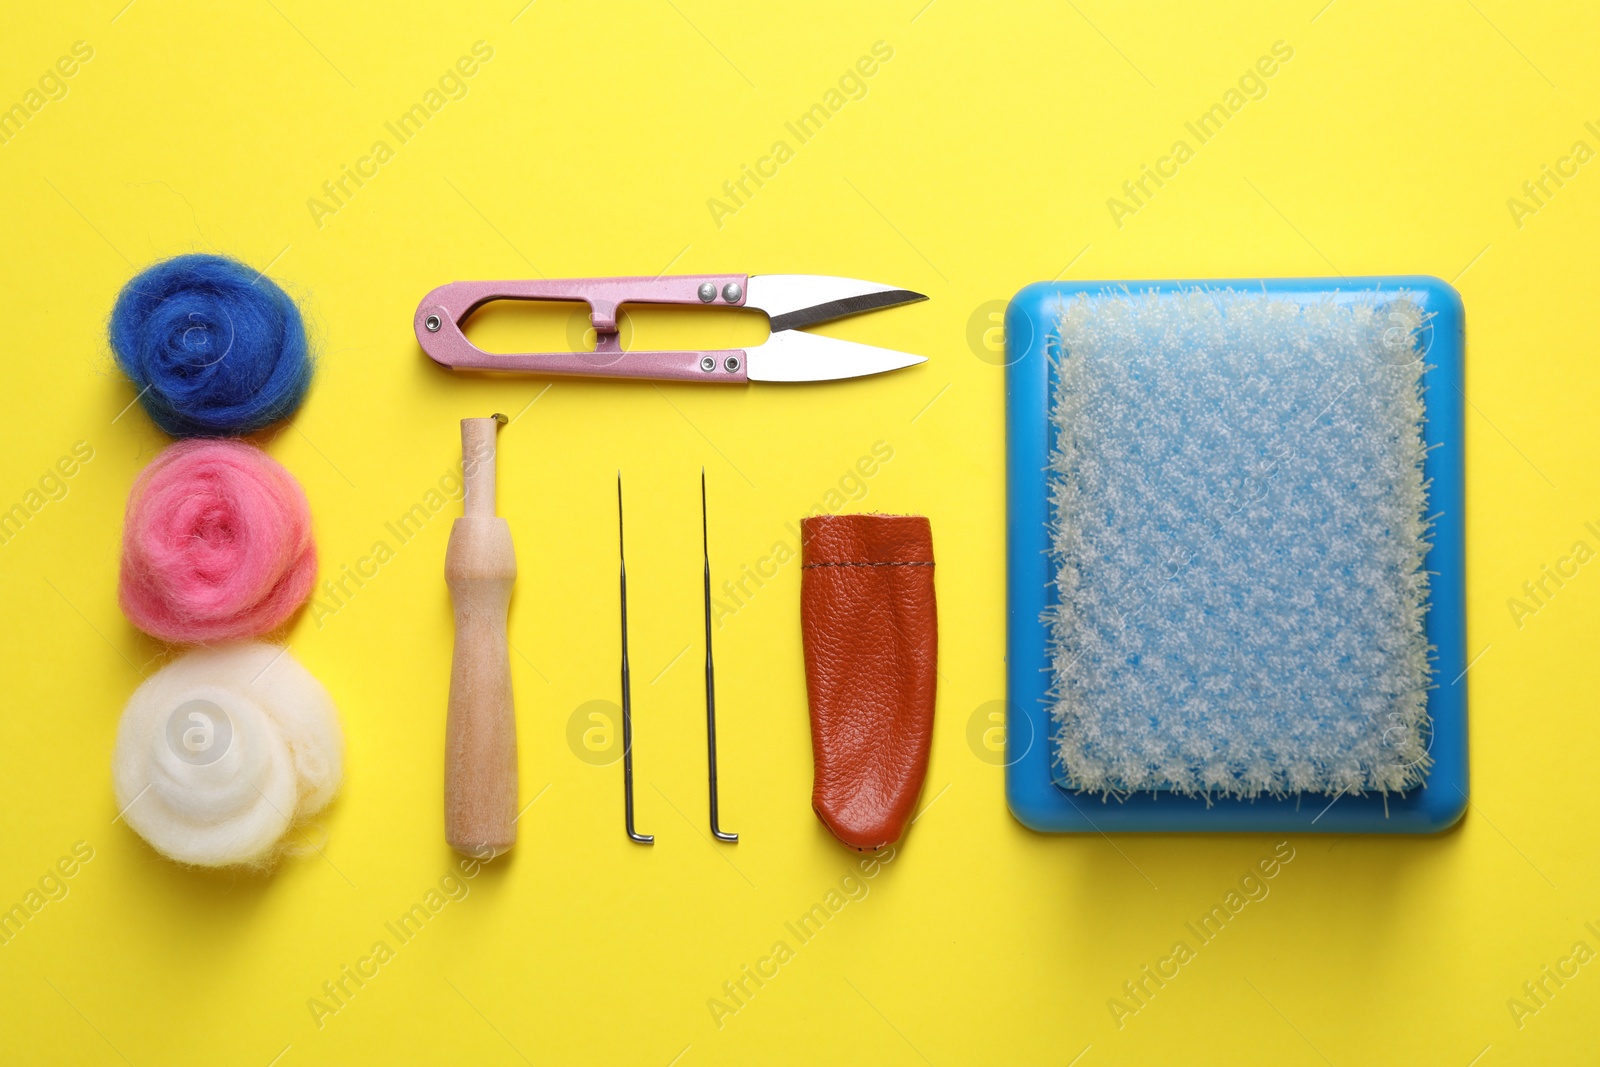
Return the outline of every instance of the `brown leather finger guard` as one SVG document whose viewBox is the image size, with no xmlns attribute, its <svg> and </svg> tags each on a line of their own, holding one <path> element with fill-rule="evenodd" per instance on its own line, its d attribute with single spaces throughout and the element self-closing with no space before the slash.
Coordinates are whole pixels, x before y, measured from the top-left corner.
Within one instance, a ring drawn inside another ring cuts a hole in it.
<svg viewBox="0 0 1600 1067">
<path fill-rule="evenodd" d="M 813 805 L 820 819 L 839 840 L 857 849 L 872 850 L 898 840 L 912 814 L 925 777 L 930 752 L 936 687 L 937 617 L 930 523 L 923 517 L 868 514 L 811 517 L 802 521 L 802 623 L 815 767 Z"/>
</svg>

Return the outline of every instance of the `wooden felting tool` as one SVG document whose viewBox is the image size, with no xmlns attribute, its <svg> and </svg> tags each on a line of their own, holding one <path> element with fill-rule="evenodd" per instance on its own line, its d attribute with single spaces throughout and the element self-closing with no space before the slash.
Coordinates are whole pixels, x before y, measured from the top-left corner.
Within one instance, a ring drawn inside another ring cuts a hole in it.
<svg viewBox="0 0 1600 1067">
<path fill-rule="evenodd" d="M 508 607 L 516 575 L 515 554 L 507 522 L 495 514 L 496 431 L 507 419 L 499 413 L 491 417 L 461 419 L 464 494 L 463 515 L 453 523 L 444 567 L 454 609 L 455 635 L 446 736 L 445 785 L 446 839 L 455 850 L 485 859 L 506 852 L 515 843 L 518 787 L 516 732 L 507 638 Z"/>
</svg>

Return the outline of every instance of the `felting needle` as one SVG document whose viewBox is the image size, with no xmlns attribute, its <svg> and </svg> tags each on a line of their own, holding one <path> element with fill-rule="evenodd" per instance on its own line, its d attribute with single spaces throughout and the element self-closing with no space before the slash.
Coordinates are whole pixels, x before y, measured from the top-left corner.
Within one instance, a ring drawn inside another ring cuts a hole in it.
<svg viewBox="0 0 1600 1067">
<path fill-rule="evenodd" d="M 715 690 L 712 639 L 712 603 L 707 514 L 705 469 L 701 468 L 704 601 L 706 660 L 705 669 L 710 829 L 717 840 L 733 843 L 738 841 L 738 834 L 720 829 L 715 714 Z"/>
<path fill-rule="evenodd" d="M 617 497 L 618 503 L 621 627 L 621 705 L 623 740 L 623 758 L 625 801 L 625 824 L 628 837 L 638 844 L 652 844 L 655 836 L 637 833 L 634 820 L 634 792 L 632 758 L 631 687 L 628 653 L 627 590 L 623 530 L 623 508 L 621 475 L 619 469 L 617 477 Z"/>
</svg>

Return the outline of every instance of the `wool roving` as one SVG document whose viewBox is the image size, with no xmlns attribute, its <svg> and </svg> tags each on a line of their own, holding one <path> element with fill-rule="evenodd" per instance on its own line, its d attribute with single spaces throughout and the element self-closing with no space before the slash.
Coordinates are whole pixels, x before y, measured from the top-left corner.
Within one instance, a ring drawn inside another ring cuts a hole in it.
<svg viewBox="0 0 1600 1067">
<path fill-rule="evenodd" d="M 227 257 L 192 253 L 157 263 L 133 278 L 120 293 L 110 321 L 110 341 L 121 369 L 131 380 L 147 413 L 158 426 L 173 436 L 232 436 L 250 434 L 292 414 L 303 400 L 313 372 L 302 317 L 292 298 L 263 274 Z"/>
<path fill-rule="evenodd" d="M 290 473 L 260 449 L 238 441 L 187 440 L 168 446 L 138 477 L 131 491 L 124 525 L 119 600 L 132 623 L 156 637 L 175 642 L 209 642 L 260 636 L 282 625 L 307 600 L 315 580 L 317 563 L 308 504 L 303 490 Z"/>
<path fill-rule="evenodd" d="M 335 707 L 324 687 L 283 648 L 261 643 L 243 643 L 190 651 L 146 680 L 130 698 L 119 725 L 113 762 L 115 799 L 125 821 L 156 850 L 178 862 L 199 866 L 266 865 L 276 856 L 278 843 L 291 825 L 325 808 L 333 799 L 342 778 L 343 738 Z"/>
</svg>

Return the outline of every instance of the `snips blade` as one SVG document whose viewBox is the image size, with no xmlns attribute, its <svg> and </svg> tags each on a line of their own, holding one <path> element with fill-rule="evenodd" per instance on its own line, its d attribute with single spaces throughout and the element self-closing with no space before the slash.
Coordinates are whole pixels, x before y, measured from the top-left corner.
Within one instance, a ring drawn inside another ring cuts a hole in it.
<svg viewBox="0 0 1600 1067">
<path fill-rule="evenodd" d="M 774 330 L 766 342 L 746 349 L 748 378 L 753 381 L 794 382 L 824 381 L 869 376 L 923 363 L 926 357 L 900 351 L 793 330 Z"/>
<path fill-rule="evenodd" d="M 762 310 L 770 316 L 772 333 L 794 330 L 865 312 L 926 300 L 927 296 L 912 291 L 872 282 L 832 276 L 795 274 L 754 275 L 749 278 L 745 306 Z"/>
</svg>

